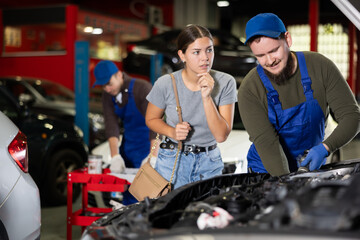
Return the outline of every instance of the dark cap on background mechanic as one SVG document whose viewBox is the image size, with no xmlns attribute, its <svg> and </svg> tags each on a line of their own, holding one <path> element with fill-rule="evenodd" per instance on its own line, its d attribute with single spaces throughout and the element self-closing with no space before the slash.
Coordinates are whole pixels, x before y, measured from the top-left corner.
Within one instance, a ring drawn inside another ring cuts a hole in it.
<svg viewBox="0 0 360 240">
<path fill-rule="evenodd" d="M 248 21 L 246 25 L 246 38 L 245 45 L 248 41 L 248 40 L 256 36 L 266 36 L 271 38 L 275 38 L 279 37 L 281 33 L 285 33 L 287 31 L 284 24 L 280 18 L 276 15 L 272 13 L 262 13 L 255 16 Z"/>
<path fill-rule="evenodd" d="M 94 75 L 96 80 L 94 84 L 93 83 L 93 87 L 99 85 L 104 85 L 108 83 L 112 76 L 113 75 L 119 71 L 118 67 L 111 61 L 107 60 L 102 60 L 104 61 L 100 61 L 95 67 L 94 71 Z"/>
</svg>

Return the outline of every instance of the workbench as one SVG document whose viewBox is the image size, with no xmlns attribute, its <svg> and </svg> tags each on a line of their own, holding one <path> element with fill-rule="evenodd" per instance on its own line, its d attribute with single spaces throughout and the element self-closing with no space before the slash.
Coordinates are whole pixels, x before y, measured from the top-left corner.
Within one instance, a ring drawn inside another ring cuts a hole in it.
<svg viewBox="0 0 360 240">
<path fill-rule="evenodd" d="M 103 215 L 112 211 L 112 208 L 108 208 L 88 207 L 88 191 L 125 192 L 131 183 L 125 179 L 120 178 L 111 174 L 110 173 L 109 169 L 104 169 L 103 174 L 89 174 L 87 168 L 82 168 L 68 173 L 67 184 L 67 240 L 72 240 L 72 226 L 75 225 L 82 226 L 82 232 L 85 228 L 85 227 L 90 225 L 96 220 L 102 217 Z M 77 184 L 77 183 L 81 184 L 81 195 L 82 199 L 81 203 L 81 208 L 73 213 L 73 184 Z"/>
</svg>

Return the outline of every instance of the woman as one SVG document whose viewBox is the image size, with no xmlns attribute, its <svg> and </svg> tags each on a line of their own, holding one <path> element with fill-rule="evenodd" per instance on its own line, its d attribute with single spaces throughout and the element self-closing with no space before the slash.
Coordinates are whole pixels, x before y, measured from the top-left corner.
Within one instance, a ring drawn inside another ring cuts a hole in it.
<svg viewBox="0 0 360 240">
<path fill-rule="evenodd" d="M 173 181 L 173 187 L 177 188 L 188 183 L 213 177 L 221 174 L 224 167 L 219 150 L 216 145 L 217 142 L 222 142 L 226 140 L 232 128 L 234 109 L 234 105 L 237 100 L 235 79 L 227 73 L 211 70 L 214 58 L 214 49 L 212 36 L 206 28 L 198 25 L 188 25 L 182 30 L 177 39 L 178 55 L 184 64 L 184 68 L 173 73 L 176 82 L 183 122 L 179 123 L 174 92 L 170 75 L 164 75 L 157 80 L 147 97 L 149 102 L 145 118 L 147 126 L 152 130 L 166 137 L 160 145 L 155 168 L 165 179 L 170 181 L 177 151 L 177 141 L 183 141 L 183 147 L 179 154 Z M 166 117 L 163 121 L 164 113 Z"/>
</svg>

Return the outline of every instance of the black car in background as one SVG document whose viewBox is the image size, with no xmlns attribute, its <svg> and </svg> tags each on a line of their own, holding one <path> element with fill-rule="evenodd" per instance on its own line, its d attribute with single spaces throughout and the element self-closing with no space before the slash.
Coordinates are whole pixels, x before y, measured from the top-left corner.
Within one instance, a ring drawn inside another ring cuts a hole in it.
<svg viewBox="0 0 360 240">
<path fill-rule="evenodd" d="M 83 133 L 80 128 L 69 122 L 42 114 L 35 113 L 26 105 L 19 101 L 7 87 L 0 85 L 0 110 L 17 125 L 18 128 L 27 136 L 29 160 L 29 172 L 39 188 L 40 192 L 41 201 L 43 205 L 66 205 L 67 195 L 67 173 L 84 166 L 88 155 L 88 148 L 83 139 Z M 80 186 L 77 186 L 74 193 L 74 200 L 80 195 Z M 25 202 L 20 204 L 26 204 L 26 199 Z"/>
<path fill-rule="evenodd" d="M 62 85 L 48 80 L 35 78 L 15 76 L 7 77 L 0 77 L 0 85 L 6 87 L 18 100 L 21 105 L 26 105 L 34 112 L 40 114 L 44 114 L 58 118 L 69 122 L 74 123 L 75 119 L 75 96 L 74 92 Z M 101 102 L 99 101 L 93 101 L 90 97 L 89 106 L 89 111 L 88 115 L 89 123 L 89 148 L 91 149 L 97 145 L 105 141 L 104 128 L 105 128 Z"/>
<path fill-rule="evenodd" d="M 146 76 L 150 76 L 150 56 L 161 52 L 163 56 L 162 74 L 169 73 L 179 69 L 183 67 L 183 64 L 177 54 L 176 39 L 181 30 L 175 29 L 151 37 L 145 40 L 127 43 L 127 56 L 123 61 L 123 70 L 131 74 L 138 74 Z M 239 84 L 243 78 L 253 67 L 257 66 L 257 61 L 248 46 L 244 45 L 237 37 L 228 32 L 216 29 L 209 29 L 213 37 L 214 41 L 215 59 L 214 57 L 213 69 L 225 72 L 234 76 L 238 83 Z"/>
</svg>

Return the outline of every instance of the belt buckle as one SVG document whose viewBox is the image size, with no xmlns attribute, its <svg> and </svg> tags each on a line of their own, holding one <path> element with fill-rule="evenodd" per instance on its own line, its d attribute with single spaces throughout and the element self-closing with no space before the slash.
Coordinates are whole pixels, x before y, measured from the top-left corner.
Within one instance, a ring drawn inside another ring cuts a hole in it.
<svg viewBox="0 0 360 240">
<path fill-rule="evenodd" d="M 200 150 L 197 146 L 193 144 L 194 145 L 185 145 L 185 147 L 184 154 L 187 155 L 191 152 L 196 154 L 200 152 Z"/>
<path fill-rule="evenodd" d="M 184 145 L 184 153 L 186 156 L 191 152 L 193 151 L 192 145 Z"/>
<path fill-rule="evenodd" d="M 193 152 L 196 154 L 200 152 L 200 147 L 193 145 L 193 149 L 194 147 Z"/>
</svg>

